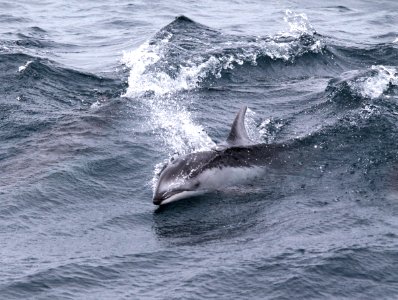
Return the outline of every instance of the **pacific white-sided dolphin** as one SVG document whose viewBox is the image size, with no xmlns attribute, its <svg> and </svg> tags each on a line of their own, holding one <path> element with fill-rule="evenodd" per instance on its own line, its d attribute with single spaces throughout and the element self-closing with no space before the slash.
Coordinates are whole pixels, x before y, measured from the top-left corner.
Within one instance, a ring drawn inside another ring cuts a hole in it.
<svg viewBox="0 0 398 300">
<path fill-rule="evenodd" d="M 249 138 L 244 123 L 247 106 L 243 106 L 238 112 L 226 141 L 215 148 L 211 150 L 191 153 L 173 160 L 166 164 L 160 172 L 156 187 L 154 192 L 153 201 L 154 205 L 160 205 L 221 188 L 241 183 L 248 179 L 255 177 L 259 172 L 263 171 L 265 166 L 274 164 L 279 165 L 284 164 L 284 158 L 280 154 L 285 152 L 292 146 L 288 144 L 255 144 Z"/>
</svg>

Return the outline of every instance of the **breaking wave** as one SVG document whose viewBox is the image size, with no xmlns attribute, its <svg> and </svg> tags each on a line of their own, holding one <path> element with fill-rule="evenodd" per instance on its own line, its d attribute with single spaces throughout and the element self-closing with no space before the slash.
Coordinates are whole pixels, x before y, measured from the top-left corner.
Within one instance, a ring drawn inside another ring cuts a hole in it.
<svg viewBox="0 0 398 300">
<path fill-rule="evenodd" d="M 279 33 L 270 37 L 251 37 L 227 35 L 195 22 L 184 16 L 179 17 L 160 31 L 152 40 L 146 42 L 135 50 L 123 54 L 122 61 L 129 69 L 128 87 L 124 96 L 133 97 L 148 92 L 160 95 L 198 88 L 206 79 L 221 78 L 223 70 L 230 70 L 240 65 L 247 64 L 256 66 L 260 58 L 268 58 L 272 60 L 292 61 L 296 58 L 308 52 L 315 53 L 321 52 L 323 47 L 322 40 L 317 37 L 305 14 L 296 14 L 288 10 L 284 19 L 290 27 L 290 31 Z"/>
<path fill-rule="evenodd" d="M 392 88 L 398 85 L 398 72 L 396 67 L 379 65 L 372 65 L 369 69 L 360 71 L 360 70 L 349 71 L 344 73 L 338 78 L 331 80 L 328 86 L 327 90 L 330 94 L 331 98 L 337 101 L 348 103 L 353 99 L 364 99 L 368 98 L 373 99 L 377 98 L 388 92 Z"/>
</svg>

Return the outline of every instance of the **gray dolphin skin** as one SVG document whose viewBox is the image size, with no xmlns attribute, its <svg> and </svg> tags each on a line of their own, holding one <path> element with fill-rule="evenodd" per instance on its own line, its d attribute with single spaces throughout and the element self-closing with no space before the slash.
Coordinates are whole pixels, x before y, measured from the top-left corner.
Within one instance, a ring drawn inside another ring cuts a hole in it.
<svg viewBox="0 0 398 300">
<path fill-rule="evenodd" d="M 226 142 L 222 143 L 214 149 L 207 151 L 196 152 L 180 157 L 171 161 L 165 165 L 159 175 L 152 202 L 156 205 L 161 205 L 185 198 L 200 194 L 227 186 L 238 184 L 257 176 L 265 170 L 264 166 L 275 164 L 279 165 L 283 164 L 283 158 L 279 155 L 292 147 L 288 144 L 255 144 L 249 138 L 244 123 L 247 106 L 243 106 L 237 114 Z"/>
</svg>

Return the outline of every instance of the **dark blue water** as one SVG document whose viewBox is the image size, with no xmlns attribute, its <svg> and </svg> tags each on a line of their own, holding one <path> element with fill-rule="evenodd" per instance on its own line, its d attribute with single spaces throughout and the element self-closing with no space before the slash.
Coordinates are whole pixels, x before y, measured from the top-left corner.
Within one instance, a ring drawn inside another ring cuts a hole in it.
<svg viewBox="0 0 398 300">
<path fill-rule="evenodd" d="M 305 1 L 216 1 L 155 2 L 135 1 L 50 1 L 29 2 L 25 1 L 1 1 L 0 9 L 0 299 L 396 299 L 398 295 L 398 5 L 395 1 Z M 169 157 L 209 148 L 224 140 L 237 110 L 246 103 L 250 109 L 245 121 L 251 138 L 259 143 L 268 143 L 300 140 L 299 146 L 289 151 L 290 163 L 283 168 L 272 169 L 249 185 L 233 187 L 174 203 L 158 210 L 152 203 L 152 191 L 156 172 Z"/>
</svg>

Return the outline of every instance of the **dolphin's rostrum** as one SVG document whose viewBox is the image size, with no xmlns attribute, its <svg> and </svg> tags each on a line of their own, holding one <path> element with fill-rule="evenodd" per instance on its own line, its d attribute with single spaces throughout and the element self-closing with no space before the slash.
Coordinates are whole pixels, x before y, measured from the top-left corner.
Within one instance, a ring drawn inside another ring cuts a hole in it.
<svg viewBox="0 0 398 300">
<path fill-rule="evenodd" d="M 259 172 L 264 170 L 264 166 L 275 163 L 280 164 L 284 161 L 280 159 L 280 154 L 290 147 L 285 144 L 254 144 L 249 138 L 244 124 L 244 120 L 247 108 L 245 105 L 239 111 L 234 121 L 226 142 L 211 150 L 191 153 L 173 160 L 164 166 L 159 176 L 153 198 L 154 205 L 161 205 L 192 196 L 223 187 L 240 183 L 259 174 Z"/>
</svg>

